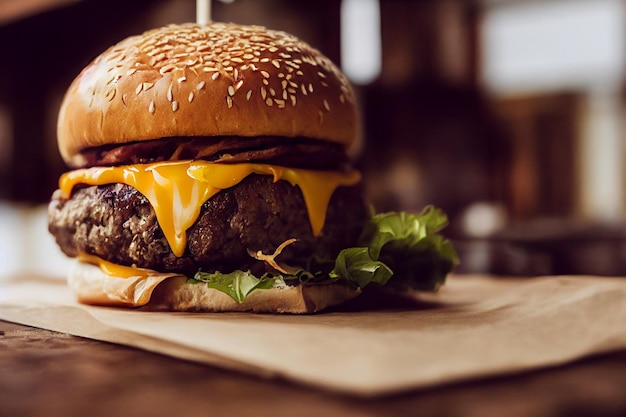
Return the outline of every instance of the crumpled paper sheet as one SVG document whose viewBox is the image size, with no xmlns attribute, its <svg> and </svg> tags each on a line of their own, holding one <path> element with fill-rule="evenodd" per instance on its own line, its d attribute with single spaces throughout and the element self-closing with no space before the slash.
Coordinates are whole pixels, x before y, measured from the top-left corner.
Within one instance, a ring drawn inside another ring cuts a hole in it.
<svg viewBox="0 0 626 417">
<path fill-rule="evenodd" d="M 265 376 L 277 376 L 317 387 L 366 396 L 379 395 L 562 364 L 589 355 L 626 348 L 626 279 L 598 277 L 553 277 L 506 279 L 475 275 L 471 276 L 451 276 L 438 294 L 421 296 L 423 303 L 416 308 L 376 309 L 365 311 L 338 311 L 307 316 L 259 315 L 244 313 L 172 313 L 84 306 L 76 303 L 64 284 L 60 281 L 24 278 L 0 284 L 0 319 L 90 338 L 132 346 L 164 354 Z"/>
</svg>

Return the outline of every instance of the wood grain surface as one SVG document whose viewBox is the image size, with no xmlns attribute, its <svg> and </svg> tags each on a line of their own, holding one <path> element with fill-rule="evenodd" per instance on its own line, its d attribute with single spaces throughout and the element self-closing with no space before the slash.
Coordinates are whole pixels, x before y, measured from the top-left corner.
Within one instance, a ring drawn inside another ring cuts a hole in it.
<svg viewBox="0 0 626 417">
<path fill-rule="evenodd" d="M 0 321 L 0 417 L 48 416 L 52 417 L 168 416 L 400 416 L 417 415 L 442 416 L 626 416 L 626 351 L 596 357 L 565 366 L 502 378 L 490 379 L 373 399 L 355 398 L 317 390 L 276 379 L 266 380 L 125 347 Z"/>
</svg>

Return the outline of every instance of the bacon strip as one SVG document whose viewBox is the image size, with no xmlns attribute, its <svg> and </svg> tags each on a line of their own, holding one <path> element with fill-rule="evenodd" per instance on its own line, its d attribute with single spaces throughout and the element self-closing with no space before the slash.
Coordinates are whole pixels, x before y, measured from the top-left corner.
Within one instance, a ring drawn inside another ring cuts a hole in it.
<svg viewBox="0 0 626 417">
<path fill-rule="evenodd" d="M 167 160 L 178 160 L 199 159 L 231 163 L 246 162 L 261 162 L 312 169 L 342 169 L 348 162 L 345 150 L 342 145 L 303 138 L 291 138 L 287 144 L 284 138 L 272 137 L 255 137 L 251 138 L 227 137 L 208 138 L 204 137 L 175 137 L 155 140 L 136 142 L 114 147 L 108 146 L 87 149 L 82 152 L 84 162 L 80 167 L 125 165 L 132 164 L 157 162 Z"/>
</svg>

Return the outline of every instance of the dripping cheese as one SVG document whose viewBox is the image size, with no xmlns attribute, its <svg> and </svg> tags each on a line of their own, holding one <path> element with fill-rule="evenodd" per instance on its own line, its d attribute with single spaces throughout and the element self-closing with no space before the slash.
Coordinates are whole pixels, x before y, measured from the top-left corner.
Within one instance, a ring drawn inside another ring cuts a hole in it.
<svg viewBox="0 0 626 417">
<path fill-rule="evenodd" d="M 61 176 L 59 186 L 65 198 L 69 198 L 74 187 L 79 184 L 96 185 L 123 183 L 136 189 L 146 197 L 155 211 L 157 220 L 174 254 L 180 257 L 185 251 L 187 239 L 186 230 L 191 227 L 199 216 L 202 205 L 213 196 L 222 190 L 235 186 L 250 174 L 271 175 L 274 181 L 284 180 L 301 190 L 306 206 L 313 235 L 320 236 L 324 224 L 328 203 L 335 190 L 341 186 L 350 186 L 360 182 L 360 173 L 354 170 L 346 172 L 332 171 L 318 171 L 283 167 L 274 165 L 250 163 L 226 164 L 212 163 L 204 161 L 177 161 L 132 165 L 117 167 L 97 167 L 74 170 Z"/>
</svg>

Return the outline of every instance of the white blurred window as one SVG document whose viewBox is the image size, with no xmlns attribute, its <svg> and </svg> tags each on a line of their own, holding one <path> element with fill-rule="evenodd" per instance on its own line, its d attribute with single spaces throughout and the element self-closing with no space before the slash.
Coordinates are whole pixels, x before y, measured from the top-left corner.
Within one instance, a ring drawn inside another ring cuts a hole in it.
<svg viewBox="0 0 626 417">
<path fill-rule="evenodd" d="M 36 274 L 53 278 L 64 279 L 70 264 L 70 260 L 61 251 L 47 229 L 47 210 L 46 206 L 29 207 L 0 200 L 0 281 L 15 276 L 22 276 L 26 274 Z"/>
<path fill-rule="evenodd" d="M 621 0 L 561 0 L 522 2 L 495 1 L 491 0 L 488 4 L 482 25 L 483 65 L 483 81 L 489 90 L 498 93 L 506 93 L 510 91 L 557 89 L 577 87 L 592 87 L 622 82 L 626 50 L 625 21 L 625 2 Z"/>
<path fill-rule="evenodd" d="M 382 64 L 382 49 L 380 15 L 380 7 L 379 0 L 342 0 L 340 17 L 341 37 L 341 67 L 349 79 L 356 84 L 368 84 L 375 80 L 381 72 Z"/>
</svg>

